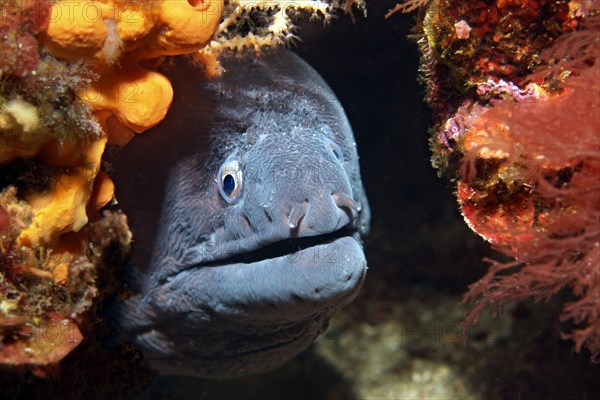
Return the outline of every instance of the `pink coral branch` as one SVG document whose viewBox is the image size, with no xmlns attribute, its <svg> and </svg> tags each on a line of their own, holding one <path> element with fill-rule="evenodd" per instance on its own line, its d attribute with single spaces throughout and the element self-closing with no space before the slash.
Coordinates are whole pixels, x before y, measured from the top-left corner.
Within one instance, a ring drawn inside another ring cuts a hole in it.
<svg viewBox="0 0 600 400">
<path fill-rule="evenodd" d="M 394 8 L 389 10 L 385 15 L 386 20 L 392 15 L 397 12 L 404 13 L 409 13 L 415 10 L 428 4 L 431 0 L 408 0 L 401 3 L 397 4 Z"/>
</svg>

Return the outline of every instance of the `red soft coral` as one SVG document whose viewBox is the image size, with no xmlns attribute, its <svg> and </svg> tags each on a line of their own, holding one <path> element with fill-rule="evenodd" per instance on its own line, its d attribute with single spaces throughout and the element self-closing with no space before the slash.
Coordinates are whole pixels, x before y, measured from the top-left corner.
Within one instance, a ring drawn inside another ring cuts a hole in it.
<svg viewBox="0 0 600 400">
<path fill-rule="evenodd" d="M 505 303 L 530 296 L 537 300 L 548 299 L 563 288 L 570 289 L 574 300 L 564 306 L 561 321 L 571 320 L 577 327 L 562 337 L 574 339 L 577 352 L 585 345 L 592 354 L 592 361 L 600 362 L 600 31 L 600 16 L 588 18 L 581 31 L 566 34 L 541 56 L 547 63 L 522 81 L 542 83 L 540 79 L 560 79 L 568 71 L 571 75 L 557 87 L 561 90 L 534 103 L 518 103 L 509 99 L 496 103 L 479 116 L 471 132 L 486 132 L 484 145 L 467 146 L 464 161 L 472 165 L 492 165 L 499 174 L 518 170 L 518 174 L 509 178 L 505 176 L 491 183 L 465 176 L 458 191 L 464 214 L 473 229 L 479 232 L 494 231 L 488 238 L 498 250 L 516 258 L 511 262 L 489 261 L 491 265 L 486 275 L 471 286 L 463 301 L 476 304 L 466 317 L 466 324 L 475 323 L 484 307 L 491 306 L 493 311 L 499 311 Z M 516 201 L 531 213 L 509 214 Z M 482 212 L 489 209 L 491 203 L 496 214 Z M 513 183 L 514 187 L 506 187 L 507 180 Z M 482 159 L 483 149 L 489 158 Z M 503 195 L 498 195 L 501 182 Z"/>
</svg>

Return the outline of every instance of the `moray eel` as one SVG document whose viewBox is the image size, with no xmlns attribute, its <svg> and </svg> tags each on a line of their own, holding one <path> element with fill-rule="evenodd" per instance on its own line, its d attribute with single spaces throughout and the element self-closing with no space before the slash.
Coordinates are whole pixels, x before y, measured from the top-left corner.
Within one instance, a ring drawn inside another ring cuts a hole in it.
<svg viewBox="0 0 600 400">
<path fill-rule="evenodd" d="M 368 232 L 370 213 L 360 175 L 356 146 L 348 119 L 330 88 L 310 66 L 291 52 L 274 52 L 260 56 L 229 57 L 224 60 L 225 74 L 211 81 L 203 80 L 198 70 L 180 60 L 165 71 L 173 83 L 175 99 L 167 118 L 156 127 L 136 138 L 112 161 L 119 205 L 127 214 L 134 237 L 131 287 L 134 295 L 120 304 L 116 313 L 121 334 L 141 349 L 150 364 L 161 373 L 216 378 L 225 378 L 265 371 L 278 367 L 308 347 L 326 328 L 331 314 L 354 299 L 364 280 L 367 268 L 360 237 Z"/>
</svg>

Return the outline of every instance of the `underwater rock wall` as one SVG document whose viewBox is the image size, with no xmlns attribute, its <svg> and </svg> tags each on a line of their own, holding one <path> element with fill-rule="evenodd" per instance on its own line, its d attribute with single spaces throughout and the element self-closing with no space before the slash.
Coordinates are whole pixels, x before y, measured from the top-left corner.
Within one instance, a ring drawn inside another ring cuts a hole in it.
<svg viewBox="0 0 600 400">
<path fill-rule="evenodd" d="M 576 352 L 587 346 L 595 362 L 600 354 L 600 183 L 600 19 L 600 1 L 517 1 L 471 2 L 438 0 L 403 2 L 392 11 L 408 12 L 424 6 L 417 30 L 417 41 L 422 53 L 422 74 L 427 86 L 427 100 L 434 111 L 436 121 L 430 143 L 433 151 L 432 164 L 455 184 L 459 207 L 468 226 L 508 257 L 508 261 L 485 259 L 491 264 L 486 275 L 471 286 L 463 301 L 474 304 L 465 321 L 465 327 L 476 323 L 486 306 L 499 313 L 510 301 L 532 297 L 537 301 L 546 300 L 563 290 L 568 290 L 572 298 L 564 305 L 561 321 L 569 323 L 563 336 L 574 340 Z"/>
</svg>

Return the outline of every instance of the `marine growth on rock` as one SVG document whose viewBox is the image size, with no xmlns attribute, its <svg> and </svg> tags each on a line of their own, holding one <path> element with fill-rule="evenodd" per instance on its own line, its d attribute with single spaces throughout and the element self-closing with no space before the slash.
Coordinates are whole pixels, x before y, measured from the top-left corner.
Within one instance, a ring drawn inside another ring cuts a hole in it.
<svg viewBox="0 0 600 400">
<path fill-rule="evenodd" d="M 498 313 L 508 302 L 529 297 L 546 301 L 561 290 L 570 293 L 571 300 L 564 305 L 561 321 L 566 322 L 563 337 L 573 339 L 577 351 L 587 347 L 596 363 L 600 358 L 600 1 L 510 1 L 506 0 L 486 1 L 433 0 L 403 2 L 390 12 L 408 12 L 423 6 L 423 17 L 418 27 L 417 42 L 422 52 L 422 70 L 427 89 L 426 99 L 433 109 L 437 121 L 431 135 L 432 165 L 455 183 L 459 206 L 467 225 L 512 261 L 485 260 L 491 264 L 485 276 L 470 286 L 463 300 L 473 305 L 464 323 L 473 325 L 487 306 Z"/>
</svg>

